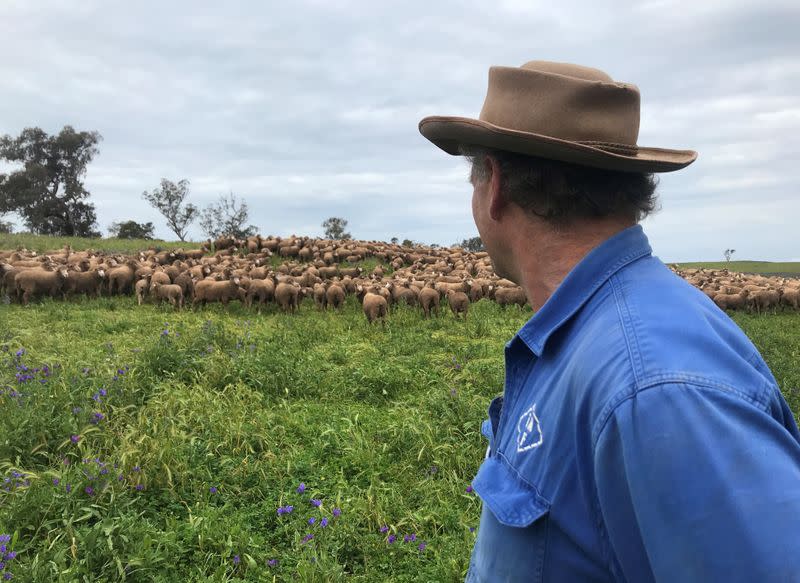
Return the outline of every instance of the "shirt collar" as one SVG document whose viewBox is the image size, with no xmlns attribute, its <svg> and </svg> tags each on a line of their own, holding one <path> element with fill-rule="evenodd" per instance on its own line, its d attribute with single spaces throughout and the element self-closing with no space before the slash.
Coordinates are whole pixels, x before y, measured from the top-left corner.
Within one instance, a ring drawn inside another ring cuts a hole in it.
<svg viewBox="0 0 800 583">
<path fill-rule="evenodd" d="M 534 354 L 540 357 L 547 339 L 582 307 L 597 290 L 613 275 L 629 263 L 652 253 L 648 240 L 640 225 L 635 225 L 616 234 L 603 242 L 588 253 L 568 274 L 542 307 L 516 334 Z"/>
</svg>

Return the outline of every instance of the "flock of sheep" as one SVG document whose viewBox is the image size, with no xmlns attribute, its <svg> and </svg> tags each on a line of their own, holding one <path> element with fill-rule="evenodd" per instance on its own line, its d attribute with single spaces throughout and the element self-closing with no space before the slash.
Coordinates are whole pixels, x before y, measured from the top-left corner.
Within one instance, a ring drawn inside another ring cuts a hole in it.
<svg viewBox="0 0 800 583">
<path fill-rule="evenodd" d="M 746 274 L 726 270 L 684 269 L 676 268 L 676 273 L 701 290 L 722 309 L 743 310 L 761 312 L 790 308 L 796 310 L 800 308 L 800 279 Z"/>
<path fill-rule="evenodd" d="M 468 252 L 458 248 L 411 248 L 380 242 L 344 241 L 298 237 L 253 237 L 239 241 L 224 236 L 198 250 L 159 251 L 152 249 L 130 256 L 64 249 L 43 254 L 25 251 L 0 252 L 0 295 L 25 304 L 38 295 L 65 298 L 81 294 L 90 296 L 135 294 L 140 305 L 146 301 L 169 302 L 178 310 L 189 302 L 195 308 L 213 302 L 240 301 L 249 308 L 273 302 L 286 312 L 294 312 L 304 298 L 312 298 L 318 309 L 341 309 L 348 294 L 357 297 L 369 322 L 384 321 L 392 305 L 401 302 L 420 308 L 424 318 L 439 314 L 440 303 L 445 299 L 455 316 L 466 318 L 470 304 L 485 297 L 502 305 L 526 305 L 524 290 L 512 282 L 498 277 L 493 271 L 487 252 Z M 723 309 L 767 310 L 799 307 L 800 281 L 707 270 L 676 269 L 677 273 L 706 293 Z M 359 264 L 372 257 L 377 265 L 367 272 Z"/>
<path fill-rule="evenodd" d="M 381 242 L 343 241 L 297 237 L 284 238 L 255 236 L 243 241 L 221 238 L 198 250 L 159 251 L 152 249 L 130 256 L 64 249 L 39 255 L 21 249 L 13 252 L 0 252 L 0 294 L 25 305 L 37 295 L 65 299 L 83 293 L 91 297 L 135 294 L 140 305 L 146 301 L 169 302 L 178 309 L 187 304 L 198 307 L 210 302 L 226 303 L 237 300 L 250 308 L 273 302 L 286 312 L 294 312 L 304 298 L 311 298 L 319 309 L 341 309 L 348 294 L 357 297 L 369 322 L 385 320 L 390 308 L 400 302 L 419 307 L 424 317 L 439 315 L 440 305 L 444 299 L 456 317 L 466 318 L 470 304 L 485 297 L 502 304 L 526 305 L 526 298 L 520 286 L 494 275 L 487 252 L 469 253 L 460 249 L 410 248 Z M 368 272 L 358 264 L 369 258 L 376 259 L 376 266 Z"/>
</svg>

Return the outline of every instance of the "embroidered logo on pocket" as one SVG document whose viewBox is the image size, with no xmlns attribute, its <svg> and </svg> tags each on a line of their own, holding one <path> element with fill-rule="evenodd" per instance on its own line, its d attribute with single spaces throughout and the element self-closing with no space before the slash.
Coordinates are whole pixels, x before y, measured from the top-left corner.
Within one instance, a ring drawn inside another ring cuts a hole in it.
<svg viewBox="0 0 800 583">
<path fill-rule="evenodd" d="M 517 429 L 517 452 L 523 452 L 541 446 L 543 438 L 540 423 L 535 411 L 536 403 L 523 413 L 519 419 Z"/>
</svg>

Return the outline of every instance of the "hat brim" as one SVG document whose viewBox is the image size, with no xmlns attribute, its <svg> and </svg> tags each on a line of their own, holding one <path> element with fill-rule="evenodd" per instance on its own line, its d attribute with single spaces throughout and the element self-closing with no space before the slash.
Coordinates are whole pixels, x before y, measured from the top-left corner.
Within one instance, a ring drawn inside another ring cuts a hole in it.
<svg viewBox="0 0 800 583">
<path fill-rule="evenodd" d="M 428 116 L 419 122 L 419 132 L 438 147 L 451 155 L 460 155 L 460 145 L 480 146 L 599 168 L 626 172 L 659 173 L 675 171 L 684 168 L 696 160 L 697 152 L 690 150 L 678 150 L 638 146 L 635 154 L 627 155 L 609 151 L 600 146 L 578 143 L 539 134 L 503 128 L 481 120 L 450 116 Z"/>
</svg>

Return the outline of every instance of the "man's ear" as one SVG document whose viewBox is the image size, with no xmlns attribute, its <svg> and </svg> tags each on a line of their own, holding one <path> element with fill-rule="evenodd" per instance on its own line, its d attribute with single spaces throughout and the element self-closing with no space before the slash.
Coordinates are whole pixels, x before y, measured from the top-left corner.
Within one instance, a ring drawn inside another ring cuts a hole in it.
<svg viewBox="0 0 800 583">
<path fill-rule="evenodd" d="M 502 190 L 502 176 L 499 165 L 496 159 L 491 156 L 487 156 L 484 161 L 491 173 L 488 181 L 489 209 L 489 213 L 491 218 L 496 221 L 500 220 L 508 204 L 508 202 L 503 195 Z"/>
</svg>

